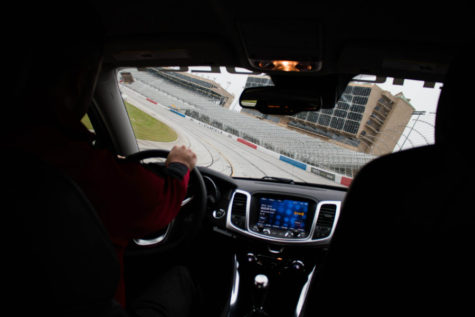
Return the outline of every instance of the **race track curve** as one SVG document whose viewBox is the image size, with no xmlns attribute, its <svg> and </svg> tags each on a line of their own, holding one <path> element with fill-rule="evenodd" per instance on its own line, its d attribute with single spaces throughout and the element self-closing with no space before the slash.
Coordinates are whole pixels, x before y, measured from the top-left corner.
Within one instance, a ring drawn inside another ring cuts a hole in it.
<svg viewBox="0 0 475 317">
<path fill-rule="evenodd" d="M 121 91 L 126 95 L 125 99 L 130 103 L 173 128 L 178 133 L 178 139 L 174 142 L 139 142 L 140 149 L 153 148 L 170 149 L 175 145 L 187 145 L 197 154 L 198 160 L 197 165 L 211 168 L 229 176 L 259 178 L 266 176 L 289 178 L 297 182 L 305 182 L 330 185 L 340 185 L 327 179 L 306 171 L 282 161 L 272 156 L 241 143 L 228 134 L 188 117 L 183 117 L 169 110 L 165 105 L 161 105 L 156 102 L 152 102 L 144 96 L 121 84 Z"/>
</svg>

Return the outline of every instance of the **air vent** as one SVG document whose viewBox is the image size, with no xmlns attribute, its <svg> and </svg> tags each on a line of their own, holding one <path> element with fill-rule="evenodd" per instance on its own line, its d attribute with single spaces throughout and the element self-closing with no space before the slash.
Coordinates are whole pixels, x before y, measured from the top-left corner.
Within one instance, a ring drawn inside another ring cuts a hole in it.
<svg viewBox="0 0 475 317">
<path fill-rule="evenodd" d="M 315 239 L 320 239 L 330 236 L 332 228 L 334 223 L 337 207 L 335 204 L 325 204 L 321 205 L 313 237 Z"/>
<path fill-rule="evenodd" d="M 231 214 L 231 223 L 236 226 L 242 229 L 245 229 L 246 225 L 246 215 L 247 197 L 245 194 L 239 193 L 235 193 L 233 200 Z"/>
</svg>

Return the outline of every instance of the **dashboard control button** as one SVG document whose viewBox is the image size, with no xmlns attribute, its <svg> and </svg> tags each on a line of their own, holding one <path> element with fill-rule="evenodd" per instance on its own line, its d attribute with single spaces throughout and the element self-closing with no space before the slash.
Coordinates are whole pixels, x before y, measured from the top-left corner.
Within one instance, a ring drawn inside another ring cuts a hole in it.
<svg viewBox="0 0 475 317">
<path fill-rule="evenodd" d="M 299 260 L 293 260 L 291 264 L 291 268 L 295 271 L 301 271 L 303 270 L 305 266 L 303 262 Z"/>
<path fill-rule="evenodd" d="M 259 274 L 255 276 L 254 281 L 254 285 L 259 289 L 263 289 L 267 288 L 269 281 L 267 276 L 263 274 Z"/>
<path fill-rule="evenodd" d="M 220 208 L 221 209 L 215 210 L 213 211 L 213 215 L 212 213 L 214 219 L 220 219 L 224 217 L 226 213 L 224 209 Z"/>
<path fill-rule="evenodd" d="M 278 246 L 277 249 L 275 249 L 276 247 L 268 246 L 268 251 L 273 254 L 279 254 L 283 252 L 284 251 L 284 247 L 280 247 L 280 249 Z"/>
<path fill-rule="evenodd" d="M 250 263 L 256 263 L 258 260 L 257 256 L 252 253 L 248 253 L 247 256 L 247 261 Z"/>
</svg>

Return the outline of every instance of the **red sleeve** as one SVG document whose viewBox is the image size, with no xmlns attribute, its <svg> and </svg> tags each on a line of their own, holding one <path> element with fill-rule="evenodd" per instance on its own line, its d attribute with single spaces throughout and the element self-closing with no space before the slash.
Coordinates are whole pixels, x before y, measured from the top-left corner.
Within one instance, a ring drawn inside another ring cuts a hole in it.
<svg viewBox="0 0 475 317">
<path fill-rule="evenodd" d="M 181 178 L 169 176 L 162 177 L 155 174 L 138 163 L 126 162 L 121 162 L 109 151 L 95 149 L 86 142 L 81 142 L 67 140 L 57 148 L 42 149 L 45 158 L 71 176 L 83 190 L 96 210 L 110 236 L 113 243 L 118 247 L 125 248 L 132 238 L 139 238 L 147 234 L 155 232 L 167 225 L 179 212 L 182 200 L 185 196 L 189 178 L 189 171 Z"/>
<path fill-rule="evenodd" d="M 140 238 L 147 234 L 155 232 L 169 224 L 179 212 L 182 200 L 184 199 L 189 178 L 189 170 L 182 179 L 170 176 L 161 177 L 146 169 L 137 163 L 125 162 L 118 162 L 109 152 L 95 150 L 92 168 L 87 169 L 86 181 L 91 182 L 89 186 L 84 186 L 87 195 L 91 200 L 109 233 L 114 244 L 125 247 L 132 238 Z"/>
</svg>

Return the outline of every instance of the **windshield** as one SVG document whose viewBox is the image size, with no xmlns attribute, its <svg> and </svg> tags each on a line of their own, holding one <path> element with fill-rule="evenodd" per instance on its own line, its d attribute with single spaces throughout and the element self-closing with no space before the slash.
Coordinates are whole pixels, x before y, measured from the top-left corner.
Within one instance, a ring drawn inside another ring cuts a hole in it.
<svg viewBox="0 0 475 317">
<path fill-rule="evenodd" d="M 435 112 L 441 84 L 389 78 L 375 78 L 363 75 L 357 76 L 347 87 L 333 109 L 324 109 L 317 112 L 302 112 L 292 116 L 265 115 L 239 106 L 239 97 L 244 88 L 250 87 L 272 85 L 272 81 L 268 76 L 241 69 L 200 67 L 181 68 L 175 67 L 150 67 L 139 69 L 123 69 L 118 72 L 119 85 L 127 105 L 140 150 L 155 148 L 170 149 L 176 144 L 189 146 L 198 156 L 198 165 L 208 167 L 233 177 L 256 178 L 280 178 L 301 182 L 341 186 L 348 186 L 361 167 L 378 156 L 400 150 L 434 143 Z M 161 128 L 150 133 L 139 132 L 144 124 Z M 141 115 L 131 115 L 137 112 Z"/>
</svg>

